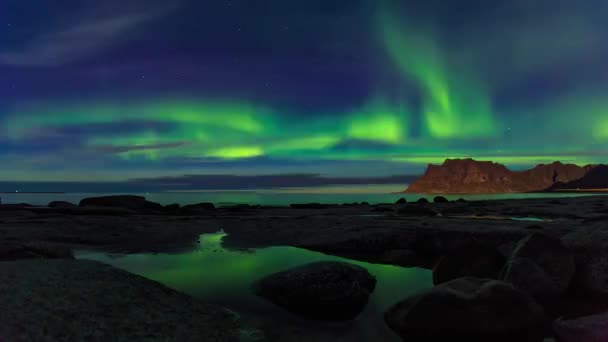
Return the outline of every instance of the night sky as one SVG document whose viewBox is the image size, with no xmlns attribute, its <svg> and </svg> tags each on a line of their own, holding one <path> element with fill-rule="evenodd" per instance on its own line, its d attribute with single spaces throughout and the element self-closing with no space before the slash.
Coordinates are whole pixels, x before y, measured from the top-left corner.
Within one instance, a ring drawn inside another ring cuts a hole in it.
<svg viewBox="0 0 608 342">
<path fill-rule="evenodd" d="M 413 1 L 343 0 L 182 0 L 2 0 L 0 4 L 0 180 L 97 181 L 187 175 L 258 175 L 310 173 L 333 177 L 366 177 L 417 174 L 429 163 L 440 163 L 447 157 L 467 157 L 502 162 L 515 169 L 558 160 L 580 164 L 606 162 L 608 128 L 608 0 Z"/>
</svg>

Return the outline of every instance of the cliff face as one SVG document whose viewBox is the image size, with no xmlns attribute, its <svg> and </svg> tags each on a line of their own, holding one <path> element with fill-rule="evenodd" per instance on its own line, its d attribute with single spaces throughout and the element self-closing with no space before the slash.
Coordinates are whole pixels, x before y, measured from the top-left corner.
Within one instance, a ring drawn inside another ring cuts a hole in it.
<svg viewBox="0 0 608 342">
<path fill-rule="evenodd" d="M 511 171 L 501 164 L 484 161 L 476 161 L 472 159 L 448 159 L 441 165 L 429 165 L 424 175 L 411 184 L 406 191 L 410 193 L 502 193 L 523 192 L 544 191 L 549 189 L 564 188 L 564 186 L 582 178 L 595 167 L 590 165 L 582 167 L 576 165 L 557 162 L 550 164 L 542 164 L 525 171 Z"/>
</svg>

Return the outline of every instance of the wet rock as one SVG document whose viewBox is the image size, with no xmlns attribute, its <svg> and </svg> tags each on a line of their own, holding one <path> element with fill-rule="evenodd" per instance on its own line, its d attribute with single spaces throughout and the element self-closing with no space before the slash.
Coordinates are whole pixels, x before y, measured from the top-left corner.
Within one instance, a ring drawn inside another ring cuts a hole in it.
<svg viewBox="0 0 608 342">
<path fill-rule="evenodd" d="M 402 198 L 398 199 L 395 203 L 396 204 L 406 204 L 407 202 L 408 201 L 404 198 Z"/>
<path fill-rule="evenodd" d="M 239 324 L 234 314 L 214 305 L 206 304 L 157 283 L 98 262 L 79 260 L 28 260 L 28 261 L 0 262 L 0 301 L 2 305 L 0 312 L 0 336 L 7 341 L 191 341 L 237 342 L 239 337 Z"/>
<path fill-rule="evenodd" d="M 421 204 L 426 204 L 430 202 L 425 198 L 420 198 L 415 202 Z"/>
<path fill-rule="evenodd" d="M 60 208 L 64 209 L 69 208 L 75 208 L 78 206 L 74 204 L 66 201 L 53 201 L 48 204 L 48 207 L 53 208 Z"/>
<path fill-rule="evenodd" d="M 135 210 L 161 210 L 163 205 L 153 202 L 147 201 L 144 197 L 128 195 L 117 195 L 115 196 L 109 196 L 86 198 L 80 201 L 79 206 L 82 207 L 104 207 L 121 208 Z"/>
<path fill-rule="evenodd" d="M 386 312 L 385 319 L 388 326 L 406 341 L 496 341 L 500 342 L 523 341 L 542 341 L 546 322 L 542 308 L 527 294 L 502 281 L 473 278 L 459 278 L 407 299 L 395 305 Z"/>
<path fill-rule="evenodd" d="M 560 342 L 603 342 L 608 341 L 608 312 L 571 319 L 566 319 L 560 318 L 555 321 L 553 325 L 553 329 Z"/>
<path fill-rule="evenodd" d="M 73 259 L 74 257 L 71 249 L 59 245 L 43 242 L 28 242 L 30 243 L 22 244 L 8 243 L 0 244 L 0 261 L 11 261 L 23 259 Z"/>
<path fill-rule="evenodd" d="M 397 213 L 400 215 L 408 216 L 431 217 L 438 216 L 439 213 L 433 209 L 426 206 L 412 205 L 408 205 L 398 209 Z"/>
<path fill-rule="evenodd" d="M 433 202 L 436 203 L 447 203 L 449 202 L 446 197 L 440 196 L 436 196 L 435 198 L 434 196 Z"/>
<path fill-rule="evenodd" d="M 540 233 L 534 233 L 522 239 L 516 246 L 505 268 L 504 280 L 512 284 L 516 287 L 538 298 L 553 297 L 562 295 L 567 291 L 575 271 L 575 262 L 573 254 L 564 246 L 560 240 Z"/>
<path fill-rule="evenodd" d="M 365 268 L 342 262 L 318 262 L 304 265 L 271 275 L 256 282 L 253 288 L 256 294 L 293 313 L 315 320 L 342 321 L 353 319 L 364 309 L 376 284 L 376 280 Z"/>
<path fill-rule="evenodd" d="M 434 284 L 441 284 L 459 278 L 468 276 L 472 277 L 494 279 L 498 279 L 500 272 L 506 261 L 504 256 L 497 249 L 474 244 L 470 244 L 459 248 L 441 257 L 433 269 L 433 280 Z"/>
</svg>

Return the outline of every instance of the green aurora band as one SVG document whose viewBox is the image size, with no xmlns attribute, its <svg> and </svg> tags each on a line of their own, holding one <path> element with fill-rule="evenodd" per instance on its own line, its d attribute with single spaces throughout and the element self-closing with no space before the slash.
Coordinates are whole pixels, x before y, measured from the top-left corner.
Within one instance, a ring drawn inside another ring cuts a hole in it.
<svg viewBox="0 0 608 342">
<path fill-rule="evenodd" d="M 79 146 L 69 146 L 87 151 L 105 151 L 127 160 L 161 161 L 170 158 L 202 158 L 233 160 L 263 157 L 280 159 L 389 161 L 419 165 L 442 162 L 446 158 L 469 157 L 515 165 L 528 165 L 558 160 L 580 164 L 602 162 L 600 153 L 608 140 L 608 103 L 603 92 L 573 89 L 568 94 L 550 102 L 498 112 L 494 107 L 493 90 L 488 78 L 476 65 L 480 56 L 469 59 L 455 57 L 454 49 L 439 38 L 438 28 L 430 23 L 398 19 L 390 8 L 382 7 L 374 18 L 378 42 L 382 49 L 377 55 L 380 60 L 387 61 L 403 84 L 412 85 L 420 99 L 419 105 L 384 95 L 392 92 L 378 89 L 357 105 L 339 111 L 307 113 L 291 112 L 244 98 L 216 100 L 167 97 L 143 101 L 48 102 L 15 106 L 4 118 L 0 133 L 15 143 L 24 143 L 36 137 L 67 128 L 128 123 L 138 123 L 138 129 L 130 133 L 106 131 L 89 133 Z M 526 71 L 543 63 L 518 51 L 517 68 Z M 555 51 L 571 55 L 568 44 L 551 39 L 543 56 Z M 589 42 L 574 42 L 571 47 L 579 49 Z M 503 44 L 509 48 L 517 37 L 512 37 Z"/>
</svg>

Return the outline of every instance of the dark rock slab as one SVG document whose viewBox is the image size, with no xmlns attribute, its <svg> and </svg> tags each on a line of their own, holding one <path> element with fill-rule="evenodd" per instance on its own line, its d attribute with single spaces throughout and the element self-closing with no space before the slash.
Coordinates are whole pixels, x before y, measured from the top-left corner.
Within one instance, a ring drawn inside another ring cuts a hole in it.
<svg viewBox="0 0 608 342">
<path fill-rule="evenodd" d="M 540 233 L 534 233 L 522 239 L 516 246 L 505 268 L 504 280 L 512 284 L 516 287 L 538 298 L 554 297 L 563 295 L 568 289 L 575 271 L 575 261 L 573 253 L 563 245 L 559 239 Z"/>
<path fill-rule="evenodd" d="M 103 207 L 122 208 L 134 210 L 161 210 L 163 205 L 153 202 L 147 201 L 144 197 L 128 195 L 117 195 L 115 196 L 109 196 L 86 198 L 80 201 L 79 206 L 82 207 Z"/>
<path fill-rule="evenodd" d="M 553 329 L 560 342 L 603 342 L 608 341 L 608 312 L 604 312 L 599 314 L 581 317 L 573 319 L 566 319 L 560 318 L 555 321 L 553 325 Z"/>
<path fill-rule="evenodd" d="M 0 302 L 2 306 L 0 313 L 0 336 L 7 341 L 186 341 L 237 342 L 239 335 L 239 324 L 234 314 L 214 305 L 209 305 L 157 283 L 98 262 L 77 260 L 29 260 L 31 261 L 0 262 Z"/>
<path fill-rule="evenodd" d="M 317 262 L 304 265 L 271 275 L 256 282 L 253 288 L 256 294 L 293 313 L 315 320 L 342 321 L 354 319 L 365 307 L 371 294 L 375 288 L 376 280 L 365 268 L 342 262 Z"/>
<path fill-rule="evenodd" d="M 52 203 L 51 201 L 48 205 L 49 208 L 64 208 L 62 209 L 69 208 L 75 208 L 78 206 L 74 204 L 66 201 L 53 201 Z"/>
<path fill-rule="evenodd" d="M 505 263 L 505 258 L 497 249 L 477 244 L 467 244 L 452 251 L 441 257 L 433 269 L 433 280 L 434 284 L 441 284 L 458 278 L 467 277 L 472 277 L 492 279 L 498 279 L 501 271 Z"/>
<path fill-rule="evenodd" d="M 11 261 L 23 259 L 73 259 L 74 257 L 71 249 L 55 244 L 43 242 L 32 242 L 21 244 L 6 242 L 0 244 L 0 261 Z"/>
<path fill-rule="evenodd" d="M 385 322 L 405 341 L 464 341 L 485 342 L 490 341 L 505 342 L 520 341 L 539 342 L 543 340 L 544 330 L 546 324 L 543 309 L 534 301 L 532 297 L 508 284 L 500 281 L 474 278 L 460 278 L 438 286 L 432 289 L 407 299 L 393 306 L 385 315 Z"/>
</svg>

